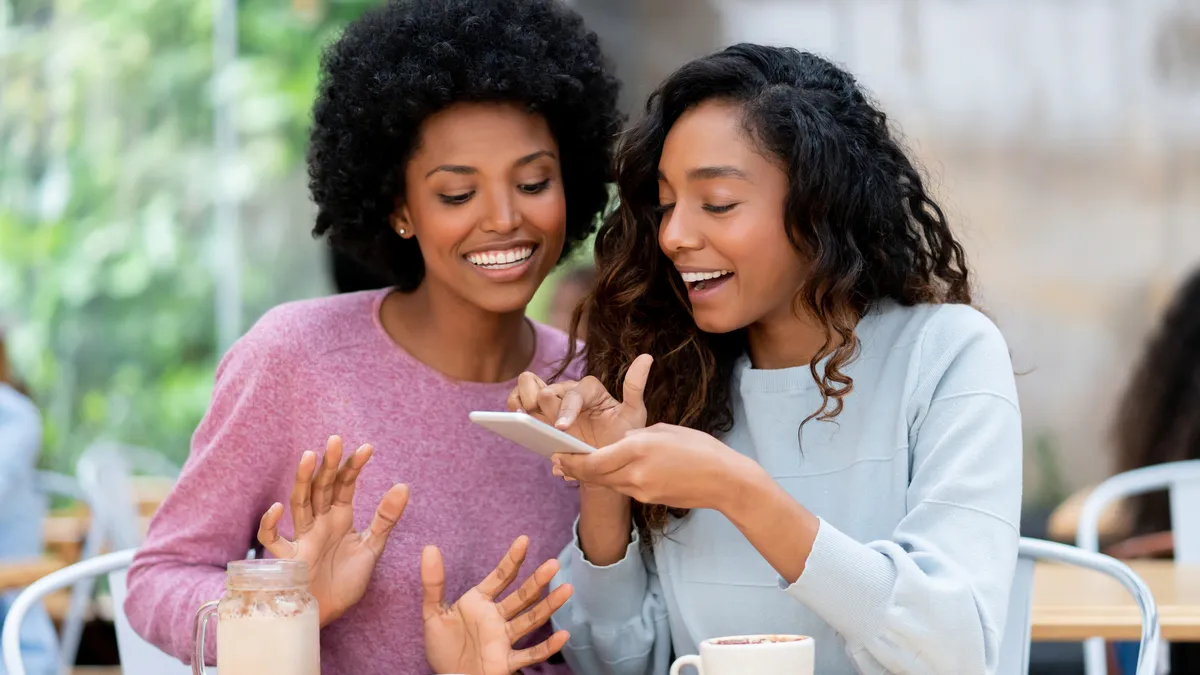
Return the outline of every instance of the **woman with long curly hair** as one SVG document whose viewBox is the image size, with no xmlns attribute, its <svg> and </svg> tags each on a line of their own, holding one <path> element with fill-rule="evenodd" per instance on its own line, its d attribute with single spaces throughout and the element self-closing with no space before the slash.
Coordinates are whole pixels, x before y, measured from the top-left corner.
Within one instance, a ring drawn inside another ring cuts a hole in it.
<svg viewBox="0 0 1200 675">
<path fill-rule="evenodd" d="M 315 232 L 389 282 L 389 287 L 288 304 L 269 311 L 221 360 L 211 404 L 193 439 L 191 455 L 172 494 L 162 504 L 129 573 L 128 616 L 133 627 L 151 642 L 186 661 L 192 652 L 192 613 L 222 594 L 226 564 L 257 543 L 269 556 L 305 560 L 319 609 L 321 673 L 329 674 L 456 673 L 565 672 L 563 663 L 532 666 L 559 649 L 567 636 L 544 629 L 549 615 L 571 592 L 564 588 L 539 601 L 539 590 L 551 580 L 577 512 L 578 491 L 560 483 L 538 457 L 468 422 L 468 410 L 502 410 L 519 373 L 528 370 L 549 377 L 568 350 L 565 334 L 526 319 L 525 308 L 548 273 L 591 233 L 608 196 L 612 141 L 624 121 L 617 108 L 618 85 L 593 33 L 561 0 L 393 0 L 355 21 L 324 55 L 308 158 L 311 194 L 318 209 Z M 548 563 L 518 577 L 524 557 Z M 410 487 L 415 501 L 389 543 L 388 536 L 407 507 Z M 514 595 L 497 597 L 511 583 Z"/>
<path fill-rule="evenodd" d="M 1005 341 L 993 323 L 973 307 L 965 253 L 883 115 L 849 74 L 818 56 L 784 48 L 738 45 L 680 67 L 651 97 L 644 117 L 623 139 L 616 166 L 621 206 L 603 224 L 596 243 L 597 285 L 582 307 L 588 314 L 586 380 L 547 385 L 532 372 L 522 375 L 508 402 L 599 447 L 590 455 L 556 455 L 555 473 L 582 483 L 576 542 L 564 551 L 558 582 L 573 583 L 575 594 L 553 622 L 572 633 L 564 653 L 578 673 L 664 673 L 671 654 L 695 653 L 701 640 L 724 635 L 792 633 L 816 638 L 818 673 L 957 675 L 995 670 L 1017 553 L 1022 439 L 1014 375 Z"/>
</svg>

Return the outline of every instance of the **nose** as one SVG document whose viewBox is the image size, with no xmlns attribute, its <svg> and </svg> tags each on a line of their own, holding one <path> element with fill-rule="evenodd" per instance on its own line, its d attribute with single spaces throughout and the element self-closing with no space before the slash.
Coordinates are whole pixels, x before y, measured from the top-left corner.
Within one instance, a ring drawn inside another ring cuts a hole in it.
<svg viewBox="0 0 1200 675">
<path fill-rule="evenodd" d="M 520 216 L 516 208 L 515 201 L 506 189 L 497 188 L 489 191 L 487 210 L 482 229 L 485 231 L 500 234 L 506 234 L 516 230 L 520 223 Z"/>
<path fill-rule="evenodd" d="M 679 202 L 674 209 L 663 215 L 660 223 L 659 234 L 660 248 L 669 256 L 675 253 L 687 250 L 696 250 L 703 247 L 703 239 L 697 227 L 687 215 L 685 210 Z"/>
</svg>

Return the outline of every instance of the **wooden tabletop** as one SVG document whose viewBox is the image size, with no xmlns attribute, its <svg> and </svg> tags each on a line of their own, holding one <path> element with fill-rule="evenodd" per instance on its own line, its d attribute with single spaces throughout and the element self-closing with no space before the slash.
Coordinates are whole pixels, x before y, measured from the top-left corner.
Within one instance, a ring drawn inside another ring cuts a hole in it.
<svg viewBox="0 0 1200 675">
<path fill-rule="evenodd" d="M 43 577 L 64 567 L 65 562 L 52 558 L 36 559 L 0 562 L 0 591 L 7 591 L 23 588 Z"/>
<path fill-rule="evenodd" d="M 1079 641 L 1092 637 L 1127 640 L 1139 640 L 1141 627 L 1140 613 L 1130 593 L 1114 579 L 1106 575 L 1079 567 L 1049 563 L 1037 563 L 1035 567 L 1032 615 L 1032 639 L 1036 641 Z M 1179 641 L 1200 641 L 1200 565 L 1186 566 L 1163 560 L 1129 561 L 1129 566 L 1146 582 L 1157 600 L 1163 639 Z"/>
</svg>

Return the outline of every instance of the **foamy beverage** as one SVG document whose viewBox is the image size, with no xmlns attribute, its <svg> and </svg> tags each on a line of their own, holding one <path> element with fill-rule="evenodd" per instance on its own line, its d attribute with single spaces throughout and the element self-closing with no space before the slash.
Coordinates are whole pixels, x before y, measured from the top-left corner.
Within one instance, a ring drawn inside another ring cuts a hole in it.
<svg viewBox="0 0 1200 675">
<path fill-rule="evenodd" d="M 699 646 L 700 654 L 683 656 L 675 661 L 670 670 L 670 675 L 680 675 L 685 666 L 692 666 L 699 675 L 814 675 L 815 642 L 807 636 L 769 634 L 721 637 L 702 641 Z"/>
<path fill-rule="evenodd" d="M 196 646 L 193 661 L 193 675 L 203 674 L 206 623 L 209 616 L 217 616 L 217 675 L 320 675 L 319 618 L 317 603 L 307 590 L 307 567 L 302 561 L 249 560 L 229 563 L 227 573 L 226 592 L 219 602 L 208 603 L 198 612 L 196 622 Z"/>
</svg>

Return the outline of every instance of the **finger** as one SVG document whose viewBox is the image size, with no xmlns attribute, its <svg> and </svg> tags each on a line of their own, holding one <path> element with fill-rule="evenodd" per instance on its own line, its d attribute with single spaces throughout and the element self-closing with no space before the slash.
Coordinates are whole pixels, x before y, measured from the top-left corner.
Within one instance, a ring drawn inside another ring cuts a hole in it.
<svg viewBox="0 0 1200 675">
<path fill-rule="evenodd" d="M 444 608 L 445 579 L 443 559 L 439 549 L 435 546 L 427 546 L 422 550 L 420 569 L 421 581 L 423 590 L 422 609 L 423 620 L 428 621 L 439 614 Z"/>
<path fill-rule="evenodd" d="M 643 444 L 643 436 L 631 436 L 587 454 L 579 453 L 560 453 L 553 456 L 554 461 L 566 476 L 570 476 L 583 482 L 594 483 L 605 483 L 605 477 L 618 472 L 636 460 L 638 448 Z"/>
<path fill-rule="evenodd" d="M 283 505 L 276 502 L 266 511 L 260 520 L 260 525 L 257 535 L 257 539 L 272 556 L 281 559 L 289 559 L 293 557 L 296 549 L 294 543 L 280 536 L 278 532 L 278 526 L 283 514 Z"/>
<path fill-rule="evenodd" d="M 534 604 L 540 598 L 545 587 L 549 585 L 559 568 L 557 560 L 548 560 L 541 565 L 518 589 L 510 594 L 498 604 L 498 609 L 505 620 L 510 620 Z"/>
<path fill-rule="evenodd" d="M 316 455 L 311 451 L 305 451 L 301 457 L 290 498 L 291 511 L 294 531 L 297 538 L 306 533 L 312 528 L 314 520 L 311 502 L 311 485 L 316 465 Z"/>
<path fill-rule="evenodd" d="M 364 445 L 356 449 L 338 472 L 335 482 L 333 498 L 333 504 L 343 506 L 352 505 L 358 478 L 362 470 L 373 454 L 373 447 L 369 445 Z"/>
<path fill-rule="evenodd" d="M 519 387 L 514 387 L 510 392 L 506 400 L 506 406 L 510 412 L 515 412 L 523 411 L 521 404 Z"/>
<path fill-rule="evenodd" d="M 533 413 L 539 411 L 538 405 L 538 394 L 542 388 L 546 386 L 544 381 L 534 373 L 526 371 L 519 376 L 517 386 L 519 401 L 519 407 L 529 413 Z"/>
<path fill-rule="evenodd" d="M 626 372 L 623 383 L 623 403 L 639 410 L 645 409 L 643 396 L 654 359 L 650 354 L 641 354 L 634 361 Z"/>
<path fill-rule="evenodd" d="M 562 401 L 561 397 L 552 387 L 544 387 L 538 393 L 537 400 L 537 404 L 539 411 L 539 416 L 544 420 L 548 421 L 558 419 L 559 412 Z"/>
<path fill-rule="evenodd" d="M 529 539 L 523 535 L 515 540 L 497 566 L 477 587 L 482 592 L 489 598 L 494 600 L 501 593 L 515 580 L 527 554 Z"/>
<path fill-rule="evenodd" d="M 368 531 L 363 536 L 363 542 L 374 552 L 377 557 L 383 554 L 389 536 L 396 525 L 400 520 L 408 504 L 410 493 L 409 486 L 402 484 L 393 485 L 385 494 L 377 508 Z"/>
<path fill-rule="evenodd" d="M 325 453 L 312 488 L 312 508 L 314 515 L 319 516 L 327 512 L 332 504 L 334 482 L 341 462 L 343 446 L 340 436 L 329 436 Z"/>
<path fill-rule="evenodd" d="M 533 608 L 506 624 L 509 639 L 514 643 L 541 627 L 549 620 L 551 616 L 567 602 L 573 593 L 572 586 L 565 584 L 556 588 L 545 598 L 536 604 Z"/>
<path fill-rule="evenodd" d="M 549 638 L 536 646 L 519 651 L 511 652 L 508 658 L 508 665 L 510 672 L 517 672 L 524 668 L 543 662 L 561 650 L 569 638 L 569 633 L 565 631 L 558 631 Z"/>
<path fill-rule="evenodd" d="M 598 379 L 592 376 L 588 376 L 582 380 L 562 397 L 562 403 L 555 426 L 561 429 L 572 426 L 583 409 L 597 408 L 611 399 L 608 391 Z"/>
</svg>

